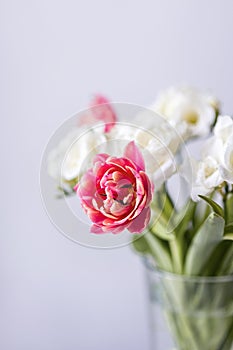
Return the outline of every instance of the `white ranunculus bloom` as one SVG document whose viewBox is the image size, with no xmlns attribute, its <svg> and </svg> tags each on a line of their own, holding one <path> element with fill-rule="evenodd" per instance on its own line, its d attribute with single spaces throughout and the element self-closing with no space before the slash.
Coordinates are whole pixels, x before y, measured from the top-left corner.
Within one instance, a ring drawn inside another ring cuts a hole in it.
<svg viewBox="0 0 233 350">
<path fill-rule="evenodd" d="M 223 181 L 220 173 L 219 164 L 216 159 L 210 156 L 208 156 L 200 161 L 193 159 L 186 160 L 182 166 L 181 171 L 182 174 L 188 183 L 190 187 L 190 191 L 191 197 L 195 202 L 201 199 L 197 195 L 208 195 L 212 193 L 216 187 L 220 185 Z"/>
<path fill-rule="evenodd" d="M 223 143 L 227 142 L 229 138 L 233 133 L 233 119 L 229 116 L 219 116 L 216 124 L 213 131 L 215 136 L 219 139 L 222 140 Z"/>
<path fill-rule="evenodd" d="M 129 125 L 131 124 L 125 125 L 120 123 L 116 124 L 108 135 L 109 140 L 119 140 L 119 153 L 122 148 L 122 145 L 120 141 L 124 140 L 129 142 L 134 140 L 141 150 L 145 161 L 146 170 L 152 177 L 156 181 L 156 185 L 159 186 L 165 182 L 176 170 L 176 165 L 175 156 L 179 149 L 179 148 L 183 141 L 182 139 L 173 127 L 165 120 L 159 117 L 159 121 L 154 118 L 147 118 L 148 114 L 145 112 L 135 119 L 135 124 Z M 150 111 L 149 114 L 153 114 Z"/>
<path fill-rule="evenodd" d="M 209 134 L 211 126 L 213 125 L 216 116 L 216 112 L 219 108 L 218 100 L 208 94 L 205 94 L 193 88 L 183 87 L 178 88 L 172 87 L 167 90 L 160 93 L 152 108 L 156 112 L 163 116 L 176 128 L 182 123 L 186 128 L 186 133 L 182 135 L 185 140 L 195 136 L 204 136 Z"/>
<path fill-rule="evenodd" d="M 231 183 L 233 183 L 233 119 L 229 116 L 219 116 L 218 120 L 214 128 L 214 135 L 213 137 L 216 144 L 219 146 L 215 147 L 214 153 L 218 156 L 219 161 L 220 173 L 224 181 Z M 209 147 L 209 152 L 211 149 Z"/>
<path fill-rule="evenodd" d="M 232 133 L 224 145 L 223 154 L 223 158 L 222 162 L 220 166 L 220 171 L 221 175 L 225 181 L 229 182 L 229 183 L 233 184 L 233 133 Z"/>
<path fill-rule="evenodd" d="M 72 181 L 76 180 L 82 173 L 85 169 L 86 164 L 91 164 L 91 162 L 96 153 L 100 153 L 106 144 L 106 137 L 102 126 L 97 127 L 88 129 L 88 130 L 76 128 L 66 135 L 61 141 L 56 148 L 51 151 L 48 158 L 48 171 L 49 175 L 55 179 L 59 183 L 67 185 L 67 183 L 71 182 L 73 187 Z"/>
<path fill-rule="evenodd" d="M 189 176 L 187 176 L 187 161 L 183 166 L 182 170 L 186 178 L 191 185 L 191 195 L 194 201 L 198 200 L 198 194 L 207 195 L 214 191 L 217 187 L 221 185 L 226 181 L 229 183 L 233 183 L 233 119 L 228 116 L 219 116 L 213 131 L 213 135 L 207 140 L 203 146 L 201 155 L 201 159 L 199 162 L 192 159 L 192 172 L 189 171 Z"/>
<path fill-rule="evenodd" d="M 210 136 L 212 137 L 208 138 L 202 146 L 201 153 L 201 159 L 204 159 L 210 156 L 211 158 L 215 159 L 218 164 L 220 164 L 222 160 L 224 145 L 221 139 L 214 137 L 216 136 Z"/>
<path fill-rule="evenodd" d="M 49 153 L 47 162 L 48 164 L 48 174 L 57 181 L 60 178 L 61 174 L 61 166 L 64 159 L 66 153 L 71 144 L 79 137 L 80 131 L 78 128 L 76 128 L 70 132 L 63 138 L 61 140 L 57 146 Z"/>
<path fill-rule="evenodd" d="M 216 159 L 210 156 L 208 156 L 199 162 L 198 165 L 196 176 L 196 183 L 210 190 L 210 191 L 221 184 L 223 182 L 219 171 L 219 164 L 216 160 Z"/>
</svg>

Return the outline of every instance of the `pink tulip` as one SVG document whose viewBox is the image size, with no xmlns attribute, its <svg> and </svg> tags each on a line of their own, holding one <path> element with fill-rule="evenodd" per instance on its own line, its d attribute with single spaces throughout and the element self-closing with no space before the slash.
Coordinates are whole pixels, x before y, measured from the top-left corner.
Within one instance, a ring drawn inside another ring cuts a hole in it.
<svg viewBox="0 0 233 350">
<path fill-rule="evenodd" d="M 93 125 L 98 122 L 101 122 L 105 124 L 104 132 L 108 133 L 116 123 L 117 119 L 116 113 L 111 105 L 109 100 L 105 97 L 101 95 L 96 95 L 89 105 L 90 109 L 85 112 L 79 119 L 79 125 L 81 126 L 86 125 L 84 126 L 89 126 Z"/>
<path fill-rule="evenodd" d="M 126 147 L 123 157 L 119 158 L 110 156 L 106 154 L 99 154 L 95 156 L 93 168 L 88 170 L 83 176 L 75 189 L 81 200 L 82 206 L 93 223 L 91 230 L 92 233 L 105 233 L 110 232 L 115 233 L 119 233 L 126 229 L 133 233 L 141 233 L 149 223 L 150 217 L 150 203 L 152 199 L 152 186 L 150 181 L 145 172 L 145 167 L 142 155 L 132 140 Z"/>
</svg>

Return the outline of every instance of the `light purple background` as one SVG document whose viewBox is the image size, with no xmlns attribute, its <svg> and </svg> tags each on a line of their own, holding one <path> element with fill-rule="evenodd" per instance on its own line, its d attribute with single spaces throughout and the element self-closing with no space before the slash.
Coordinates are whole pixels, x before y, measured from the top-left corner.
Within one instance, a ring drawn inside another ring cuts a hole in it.
<svg viewBox="0 0 233 350">
<path fill-rule="evenodd" d="M 109 0 L 90 1 L 20 0 L 2 0 L 0 5 L 1 47 L 1 107 L 1 179 L 0 308 L 0 348 L 4 350 L 145 350 L 149 349 L 146 298 L 143 269 L 137 256 L 132 253 L 129 247 L 107 251 L 88 249 L 73 243 L 57 232 L 46 215 L 40 199 L 39 178 L 40 159 L 46 143 L 51 134 L 64 119 L 86 106 L 92 94 L 98 92 L 107 94 L 112 100 L 146 105 L 152 103 L 159 90 L 172 84 L 186 82 L 202 88 L 210 88 L 224 103 L 223 111 L 232 114 L 233 110 L 233 23 L 232 19 L 233 5 L 231 1 L 165 0 L 161 1 Z"/>
</svg>

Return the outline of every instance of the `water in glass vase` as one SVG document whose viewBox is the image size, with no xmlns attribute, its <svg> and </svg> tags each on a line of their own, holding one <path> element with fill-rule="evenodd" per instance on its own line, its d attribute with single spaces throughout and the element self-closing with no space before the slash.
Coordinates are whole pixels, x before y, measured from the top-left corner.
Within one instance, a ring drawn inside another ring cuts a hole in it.
<svg viewBox="0 0 233 350">
<path fill-rule="evenodd" d="M 162 350 L 233 350 L 233 276 L 217 277 L 189 277 L 176 275 L 152 269 L 147 266 L 147 273 L 150 298 L 149 305 L 151 332 L 151 349 Z"/>
</svg>

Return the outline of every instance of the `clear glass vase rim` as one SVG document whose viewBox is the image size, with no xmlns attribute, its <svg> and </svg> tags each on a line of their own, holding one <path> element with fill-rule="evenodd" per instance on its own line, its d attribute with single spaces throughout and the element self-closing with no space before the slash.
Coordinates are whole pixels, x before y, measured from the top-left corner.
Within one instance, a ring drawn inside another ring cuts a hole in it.
<svg viewBox="0 0 233 350">
<path fill-rule="evenodd" d="M 215 276 L 192 276 L 177 274 L 175 273 L 162 270 L 152 264 L 147 258 L 143 258 L 143 260 L 144 264 L 149 271 L 159 278 L 180 281 L 202 283 L 204 282 L 209 283 L 215 283 L 232 282 L 233 284 L 233 274 L 229 275 Z"/>
</svg>

